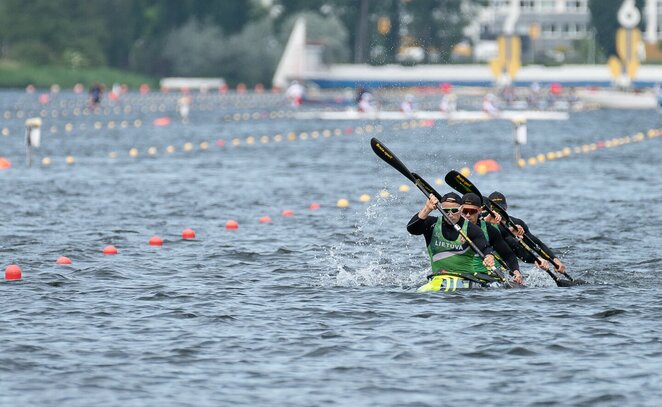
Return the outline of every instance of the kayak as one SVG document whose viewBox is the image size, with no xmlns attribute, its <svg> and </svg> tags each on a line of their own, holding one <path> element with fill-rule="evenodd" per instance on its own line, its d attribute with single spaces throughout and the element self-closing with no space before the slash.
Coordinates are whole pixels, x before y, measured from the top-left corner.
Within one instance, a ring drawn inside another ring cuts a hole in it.
<svg viewBox="0 0 662 407">
<path fill-rule="evenodd" d="M 436 111 L 416 111 L 409 113 L 397 111 L 387 111 L 361 112 L 354 110 L 348 110 L 346 111 L 329 111 L 297 112 L 294 116 L 298 119 L 339 120 L 408 120 L 412 119 L 437 120 L 466 121 L 503 120 L 526 119 L 527 120 L 568 120 L 569 116 L 568 112 L 552 111 L 501 111 L 494 116 L 482 111 L 464 111 L 462 110 L 448 113 Z"/>
<path fill-rule="evenodd" d="M 446 292 L 460 290 L 478 288 L 483 288 L 484 285 L 458 276 L 442 274 L 432 276 L 426 284 L 418 288 L 416 292 L 423 292 L 446 291 Z"/>
<path fill-rule="evenodd" d="M 486 282 L 486 281 L 481 282 L 472 278 L 465 278 L 461 276 L 446 274 L 438 274 L 434 275 L 428 276 L 428 282 L 416 290 L 416 292 L 438 292 L 438 291 L 453 292 L 459 290 L 483 288 L 522 288 L 525 287 L 511 280 L 510 285 L 506 285 L 499 281 Z"/>
</svg>

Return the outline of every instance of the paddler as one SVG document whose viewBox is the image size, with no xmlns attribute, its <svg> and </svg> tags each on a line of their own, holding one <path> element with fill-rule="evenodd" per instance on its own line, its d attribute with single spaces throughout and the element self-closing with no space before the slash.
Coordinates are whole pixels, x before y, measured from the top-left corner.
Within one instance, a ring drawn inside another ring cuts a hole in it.
<svg viewBox="0 0 662 407">
<path fill-rule="evenodd" d="M 452 225 L 442 217 L 429 216 L 440 201 L 431 193 L 422 209 L 412 217 L 407 226 L 407 231 L 413 235 L 424 235 L 431 262 L 433 274 L 459 273 L 470 274 L 477 272 L 486 273 L 485 267 L 492 268 L 495 261 L 492 248 L 488 244 L 482 231 L 479 227 L 465 220 L 460 214 L 461 198 L 458 194 L 451 192 L 442 196 L 441 206 L 453 223 L 458 225 L 473 242 L 479 250 L 485 254 L 482 264 L 469 244 Z"/>
<path fill-rule="evenodd" d="M 473 224 L 479 227 L 489 245 L 494 248 L 499 257 L 503 260 L 508 268 L 512 273 L 514 281 L 519 284 L 523 284 L 523 279 L 516 256 L 511 249 L 509 245 L 503 238 L 498 228 L 491 223 L 480 217 L 482 201 L 480 197 L 474 193 L 467 193 L 462 197 L 461 204 L 461 216 Z M 492 220 L 498 223 L 501 219 L 497 219 Z"/>
<path fill-rule="evenodd" d="M 512 230 L 519 238 L 525 234 L 546 253 L 553 259 L 554 265 L 558 272 L 564 273 L 566 267 L 562 261 L 539 239 L 531 233 L 527 224 L 523 220 L 510 216 L 510 218 L 517 227 L 517 230 Z M 539 262 L 518 244 L 517 240 L 512 237 L 507 231 L 503 225 L 499 225 L 501 234 L 505 239 L 508 244 L 518 257 L 525 262 L 530 263 L 534 263 L 540 268 L 547 269 L 547 262 Z M 496 191 L 490 194 L 488 197 L 506 211 L 508 206 L 505 195 Z"/>
</svg>

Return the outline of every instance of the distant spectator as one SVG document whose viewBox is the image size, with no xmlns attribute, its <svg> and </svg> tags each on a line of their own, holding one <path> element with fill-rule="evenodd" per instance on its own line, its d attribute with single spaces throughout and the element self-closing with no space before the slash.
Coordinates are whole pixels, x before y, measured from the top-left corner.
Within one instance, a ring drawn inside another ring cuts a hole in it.
<svg viewBox="0 0 662 407">
<path fill-rule="evenodd" d="M 104 92 L 103 86 L 99 82 L 95 81 L 93 85 L 91 87 L 89 91 L 90 103 L 91 108 L 96 108 L 100 103 L 102 98 L 103 90 Z"/>
</svg>

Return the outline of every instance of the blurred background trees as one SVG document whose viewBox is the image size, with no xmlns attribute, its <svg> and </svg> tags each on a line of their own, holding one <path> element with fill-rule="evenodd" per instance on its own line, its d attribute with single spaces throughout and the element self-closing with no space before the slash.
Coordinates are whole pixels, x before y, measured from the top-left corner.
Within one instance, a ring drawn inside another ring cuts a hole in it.
<svg viewBox="0 0 662 407">
<path fill-rule="evenodd" d="M 156 76 L 222 76 L 232 85 L 238 83 L 269 83 L 295 20 L 300 15 L 306 16 L 309 41 L 324 45 L 323 61 L 327 63 L 349 62 L 378 64 L 395 63 L 401 64 L 471 62 L 471 56 L 458 60 L 458 50 L 470 48 L 471 44 L 464 32 L 480 5 L 485 5 L 488 0 L 99 0 L 91 1 L 69 0 L 0 0 L 0 62 L 8 61 L 29 65 L 54 65 L 74 70 L 98 67 L 109 67 Z M 615 12 L 622 0 L 589 0 L 598 42 L 606 54 L 613 52 L 613 38 L 616 27 Z"/>
</svg>

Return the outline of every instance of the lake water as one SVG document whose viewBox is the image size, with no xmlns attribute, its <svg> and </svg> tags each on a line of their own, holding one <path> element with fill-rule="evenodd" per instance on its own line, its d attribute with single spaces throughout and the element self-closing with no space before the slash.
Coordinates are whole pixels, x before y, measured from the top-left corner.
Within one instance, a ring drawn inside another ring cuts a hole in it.
<svg viewBox="0 0 662 407">
<path fill-rule="evenodd" d="M 1 172 L 0 249 L 3 267 L 16 262 L 23 269 L 23 280 L 0 282 L 3 307 L 0 328 L 0 406 L 77 406 L 104 405 L 215 406 L 224 405 L 325 406 L 548 405 L 657 406 L 662 398 L 662 284 L 658 275 L 661 266 L 662 137 L 648 138 L 646 131 L 662 127 L 662 116 L 653 111 L 592 111 L 572 113 L 566 122 L 529 122 L 525 157 L 645 132 L 642 140 L 520 168 L 513 164 L 512 125 L 507 122 L 460 123 L 299 121 L 287 116 L 291 109 L 277 95 L 195 96 L 188 125 L 175 117 L 176 95 L 126 95 L 120 105 L 105 104 L 99 112 L 84 114 L 85 97 L 63 92 L 41 107 L 35 94 L 0 92 L 1 154 L 14 164 Z M 503 171 L 470 177 L 485 194 L 497 189 L 507 195 L 512 215 L 526 220 L 534 233 L 560 254 L 572 276 L 589 281 L 589 285 L 558 289 L 547 275 L 526 265 L 528 289 L 416 294 L 429 268 L 422 237 L 410 236 L 404 227 L 426 200 L 413 186 L 408 193 L 397 190 L 408 181 L 374 155 L 368 141 L 376 135 L 411 168 L 430 182 L 482 158 L 496 159 Z M 35 151 L 33 168 L 25 166 L 24 120 L 44 113 L 42 147 Z M 188 227 L 197 231 L 196 240 L 183 241 L 180 233 Z M 112 244 L 120 251 L 117 256 L 102 256 L 102 247 Z M 174 120 L 169 126 L 154 126 L 153 119 L 168 116 Z M 164 238 L 163 248 L 146 244 L 153 234 Z M 57 256 L 71 257 L 72 266 L 55 265 Z M 239 223 L 238 231 L 224 228 L 231 218 Z M 344 197 L 351 205 L 341 209 L 335 204 Z M 358 200 L 363 193 L 372 197 L 366 204 Z M 262 216 L 271 216 L 271 223 L 259 223 Z"/>
</svg>

